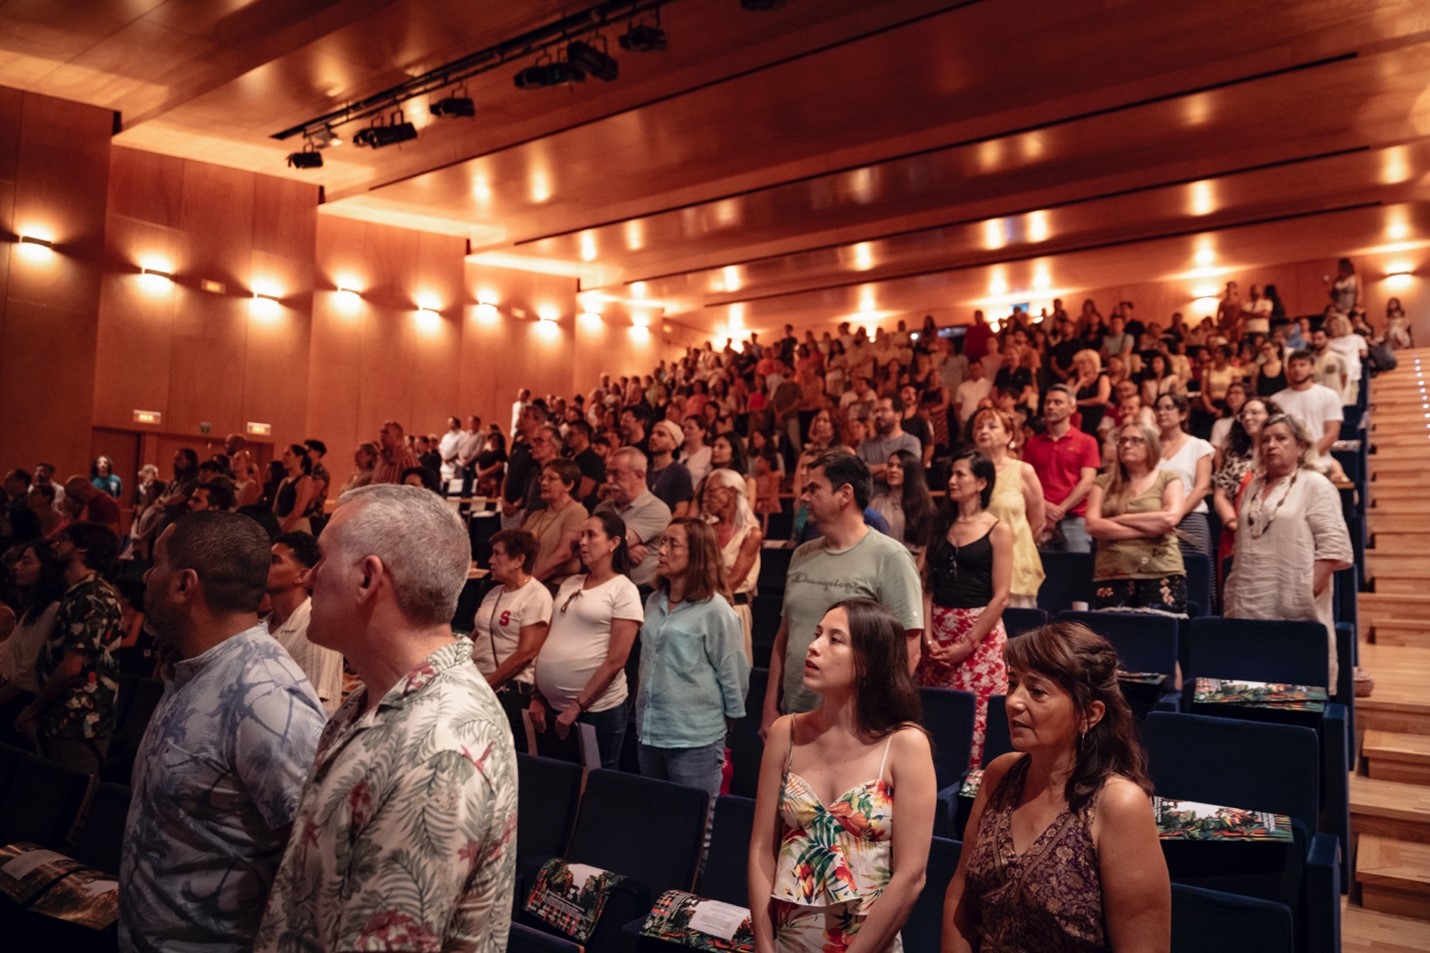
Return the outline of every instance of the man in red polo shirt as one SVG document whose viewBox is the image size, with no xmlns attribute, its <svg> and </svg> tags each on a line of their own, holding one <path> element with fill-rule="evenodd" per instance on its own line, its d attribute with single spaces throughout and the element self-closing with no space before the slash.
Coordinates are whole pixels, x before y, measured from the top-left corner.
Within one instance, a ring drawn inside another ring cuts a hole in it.
<svg viewBox="0 0 1430 953">
<path fill-rule="evenodd" d="M 1041 548 L 1052 551 L 1091 552 L 1091 540 L 1085 529 L 1086 497 L 1100 467 L 1100 450 L 1096 439 L 1070 426 L 1070 417 L 1076 405 L 1073 393 L 1066 385 L 1056 384 L 1049 387 L 1043 403 L 1046 431 L 1029 439 L 1024 448 L 1024 460 L 1033 467 L 1042 485 L 1045 501 L 1046 522 L 1039 535 Z"/>
</svg>

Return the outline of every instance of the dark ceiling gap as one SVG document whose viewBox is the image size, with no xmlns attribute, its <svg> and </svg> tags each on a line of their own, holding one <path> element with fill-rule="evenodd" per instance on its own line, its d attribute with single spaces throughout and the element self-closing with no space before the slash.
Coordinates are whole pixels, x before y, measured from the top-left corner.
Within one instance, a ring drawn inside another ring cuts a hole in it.
<svg viewBox="0 0 1430 953">
<path fill-rule="evenodd" d="M 1196 227 L 1053 250 L 1041 249 L 1035 253 L 993 258 L 984 261 L 932 268 L 887 275 L 872 280 L 866 277 L 859 279 L 763 295 L 724 299 L 705 303 L 704 308 L 726 307 L 735 304 L 745 304 L 841 289 L 871 283 L 883 283 L 986 267 L 993 265 L 1025 261 L 1055 255 L 1060 256 L 1190 236 L 1206 231 L 1206 227 Z M 1376 200 L 1233 222 L 1215 228 L 1218 232 L 1269 224 L 1273 224 L 1345 212 L 1381 207 L 1384 203 Z"/>
<path fill-rule="evenodd" d="M 1358 53 L 1350 52 L 1182 90 L 1165 93 L 1127 103 L 1097 109 L 962 140 L 923 148 L 867 162 L 862 162 L 691 202 L 674 205 L 647 212 L 580 226 L 517 241 L 513 244 L 518 247 L 591 230 L 609 227 L 631 221 L 716 203 L 802 183 L 990 141 L 1044 130 L 1209 92 L 1319 68 L 1357 58 Z"/>
<path fill-rule="evenodd" d="M 1190 176 L 1075 198 L 1053 203 L 1046 203 L 885 233 L 865 238 L 820 244 L 779 253 L 725 262 L 626 280 L 627 285 L 640 281 L 651 282 L 693 273 L 713 271 L 732 266 L 743 266 L 845 247 L 860 242 L 877 242 L 981 222 L 987 220 L 1028 214 L 1034 211 L 1059 209 L 1186 185 L 1203 180 L 1217 180 L 1254 172 L 1291 166 L 1370 151 L 1370 146 L 1362 145 L 1332 151 L 1277 160 L 1205 174 Z"/>
</svg>

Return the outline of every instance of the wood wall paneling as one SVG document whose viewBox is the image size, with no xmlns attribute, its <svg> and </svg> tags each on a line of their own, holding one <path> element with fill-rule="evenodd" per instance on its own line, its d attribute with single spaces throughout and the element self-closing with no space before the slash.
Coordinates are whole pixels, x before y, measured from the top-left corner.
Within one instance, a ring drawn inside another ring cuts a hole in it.
<svg viewBox="0 0 1430 953">
<path fill-rule="evenodd" d="M 176 230 L 181 226 L 185 160 L 158 154 L 120 147 L 115 147 L 113 154 L 109 191 L 109 214 L 141 220 Z"/>
</svg>

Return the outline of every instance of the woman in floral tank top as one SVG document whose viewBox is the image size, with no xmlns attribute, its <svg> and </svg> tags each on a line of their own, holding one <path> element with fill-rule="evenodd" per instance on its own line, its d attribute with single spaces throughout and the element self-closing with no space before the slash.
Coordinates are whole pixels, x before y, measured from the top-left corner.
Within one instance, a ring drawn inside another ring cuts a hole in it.
<svg viewBox="0 0 1430 953">
<path fill-rule="evenodd" d="M 802 679 L 807 689 L 820 695 L 823 704 L 814 711 L 780 718 L 771 726 L 761 770 L 749 865 L 750 904 L 756 953 L 872 953 L 901 950 L 899 931 L 916 901 L 927 861 L 936 799 L 936 786 L 929 740 L 920 727 L 918 691 L 909 675 L 903 626 L 874 601 L 858 599 L 838 603 L 823 617 L 807 655 Z M 893 824 L 896 791 L 899 824 Z"/>
</svg>

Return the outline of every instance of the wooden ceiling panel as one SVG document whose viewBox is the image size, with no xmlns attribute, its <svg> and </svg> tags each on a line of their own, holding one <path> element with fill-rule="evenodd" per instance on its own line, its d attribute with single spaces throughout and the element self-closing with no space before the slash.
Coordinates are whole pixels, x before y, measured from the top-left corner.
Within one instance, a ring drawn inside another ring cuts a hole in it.
<svg viewBox="0 0 1430 953">
<path fill-rule="evenodd" d="M 322 170 L 287 170 L 282 159 L 303 144 L 272 135 L 590 4 L 543 0 L 0 0 L 0 84 L 121 110 L 126 123 L 118 144 L 323 185 L 332 215 L 393 222 L 468 237 L 479 250 L 631 296 L 631 282 L 706 323 L 741 305 L 750 321 L 931 305 L 988 296 L 988 269 L 1005 268 L 1010 289 L 1035 252 L 1057 287 L 1105 277 L 1103 249 L 1145 242 L 1186 252 L 1186 240 L 1161 237 L 1191 229 L 1277 242 L 1296 229 L 1245 223 L 1360 204 L 1424 203 L 1430 114 L 1430 33 L 1422 0 L 1339 0 L 1261 5 L 1251 21 L 1243 0 L 1169 4 L 1162 0 L 886 0 L 792 0 L 770 13 L 744 12 L 734 0 L 668 0 L 661 17 L 671 43 L 666 53 L 619 56 L 620 80 L 537 92 L 515 90 L 511 76 L 530 59 L 509 62 L 464 84 L 479 110 L 474 120 L 433 120 L 424 97 L 403 107 L 421 137 L 396 148 L 327 150 Z M 1338 212 L 1329 239 L 1373 245 L 1375 215 Z"/>
</svg>

